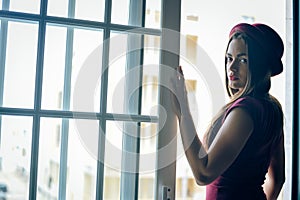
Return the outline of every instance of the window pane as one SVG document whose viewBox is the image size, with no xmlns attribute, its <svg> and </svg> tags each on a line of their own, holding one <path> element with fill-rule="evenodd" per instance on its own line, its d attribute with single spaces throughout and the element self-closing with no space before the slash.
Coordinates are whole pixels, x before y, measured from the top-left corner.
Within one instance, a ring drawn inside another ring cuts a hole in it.
<svg viewBox="0 0 300 200">
<path fill-rule="evenodd" d="M 145 27 L 148 28 L 160 28 L 161 26 L 161 4 L 162 4 L 161 0 L 151 1 L 153 0 L 146 0 L 146 8 L 145 23 Z"/>
<path fill-rule="evenodd" d="M 123 34 L 111 33 L 110 46 L 111 44 L 110 51 L 109 71 L 108 76 L 108 83 L 107 106 L 107 112 L 116 113 L 124 113 L 124 101 L 125 73 L 126 60 L 127 44 L 127 34 Z"/>
<path fill-rule="evenodd" d="M 123 132 L 122 134 L 123 123 L 121 122 L 116 122 L 108 121 L 106 127 L 107 133 L 106 131 L 105 154 L 105 161 L 104 178 L 103 199 L 112 200 L 119 199 L 120 197 L 120 188 L 121 170 L 122 148 L 122 142 Z"/>
<path fill-rule="evenodd" d="M 80 19 L 96 21 L 103 21 L 104 17 L 105 1 L 103 0 L 76 0 L 75 5 L 75 18 Z M 68 17 L 68 1 L 66 0 L 48 0 L 48 15 L 64 17 Z"/>
<path fill-rule="evenodd" d="M 95 199 L 96 192 L 97 164 L 98 137 L 98 122 L 94 120 L 70 120 L 70 127 L 68 139 L 68 153 L 67 186 L 67 195 L 66 199 Z M 85 127 L 83 131 L 77 126 Z"/>
<path fill-rule="evenodd" d="M 42 100 L 42 108 L 47 109 L 62 109 L 62 101 L 64 78 L 65 59 L 66 45 L 66 35 L 67 31 L 66 28 L 59 27 L 48 25 L 46 28 L 45 51 L 44 60 L 44 68 Z"/>
<path fill-rule="evenodd" d="M 123 1 L 116 0 L 112 0 L 112 9 L 111 22 L 117 24 L 122 24 L 126 25 L 128 24 L 129 16 L 129 6 L 130 0 L 121 0 Z"/>
<path fill-rule="evenodd" d="M 14 11 L 24 12 L 28 13 L 27 12 L 31 13 L 38 14 L 40 10 L 40 0 L 21 0 L 23 1 L 17 0 L 10 0 L 10 6 L 9 10 Z"/>
<path fill-rule="evenodd" d="M 138 14 L 138 10 L 136 8 L 132 8 L 131 14 L 130 11 L 130 6 L 136 6 L 136 4 L 135 0 L 121 0 L 123 1 L 116 0 L 112 0 L 112 11 L 111 22 L 117 24 L 131 25 L 140 26 L 142 23 L 141 19 L 137 20 L 138 19 L 130 19 L 133 21 L 129 21 L 129 15 L 142 17 L 142 15 Z M 145 26 L 147 28 L 160 28 L 161 26 L 161 0 L 151 1 L 153 0 L 146 0 Z M 138 22 L 140 24 L 135 24 Z M 132 13 L 135 12 L 137 13 Z"/>
<path fill-rule="evenodd" d="M 37 24 L 29 24 L 17 22 L 9 22 L 8 27 L 7 49 L 6 54 L 5 76 L 4 85 L 4 100 L 3 105 L 9 107 L 18 107 L 33 108 L 34 102 L 35 76 L 36 62 L 38 34 L 38 28 Z"/>
<path fill-rule="evenodd" d="M 184 200 L 185 199 L 194 199 L 205 200 L 206 194 L 206 186 L 199 186 L 196 182 L 193 174 L 191 170 L 188 162 L 183 151 L 182 143 L 181 139 L 179 139 L 179 143 L 177 146 L 178 150 L 177 151 L 178 156 L 176 165 L 176 199 Z"/>
<path fill-rule="evenodd" d="M 108 88 L 108 103 L 107 112 L 118 113 L 137 114 L 137 110 L 128 110 L 132 103 L 127 99 L 134 98 L 135 92 L 138 93 L 141 86 L 143 95 L 142 101 L 142 113 L 145 115 L 157 115 L 158 93 L 158 88 L 157 84 L 158 76 L 159 51 L 156 45 L 159 45 L 159 37 L 155 36 L 145 35 L 144 39 L 145 43 L 144 60 L 144 65 L 141 66 L 140 61 L 141 57 L 132 54 L 136 53 L 139 54 L 142 48 L 137 44 L 141 42 L 141 36 L 134 34 L 124 34 L 112 33 L 110 43 L 110 56 Z M 138 98 L 134 104 L 138 105 Z"/>
<path fill-rule="evenodd" d="M 144 35 L 144 56 L 143 75 L 142 98 L 142 104 L 141 108 L 142 112 L 142 115 L 158 115 L 158 90 L 159 66 L 160 44 L 160 37 L 158 36 Z"/>
<path fill-rule="evenodd" d="M 64 100 L 66 105 L 70 105 L 70 110 L 81 111 L 95 111 L 99 112 L 100 98 L 100 74 L 102 62 L 102 31 L 87 30 L 81 29 L 72 29 L 74 36 L 68 38 L 70 42 L 67 46 L 67 27 L 58 27 L 49 25 L 47 27 L 45 47 L 44 73 L 43 86 L 42 108 L 60 110 L 68 108 L 63 108 Z M 66 56 L 66 49 L 72 49 L 71 57 Z M 73 101 L 75 97 L 80 102 L 74 105 Z M 66 66 L 69 68 L 69 74 L 65 73 Z M 67 63 L 72 63 L 72 67 L 65 65 Z M 67 81 L 69 76 L 71 77 L 71 82 Z M 70 96 L 70 101 L 68 101 L 68 93 Z M 84 87 L 84 91 L 80 89 Z M 74 91 L 78 92 L 74 95 Z"/>
<path fill-rule="evenodd" d="M 68 132 L 62 134 L 68 134 L 68 142 L 62 145 L 68 145 L 67 166 L 62 166 L 60 162 L 62 127 L 62 119 L 48 118 L 42 118 L 41 123 L 39 157 L 38 190 L 37 199 L 57 199 L 58 197 L 60 173 L 60 167 L 67 167 L 67 180 L 66 191 L 67 199 L 74 199 L 75 197 L 81 199 L 94 199 L 96 192 L 96 180 L 97 156 L 94 151 L 98 149 L 98 128 L 97 126 L 98 122 L 94 120 L 69 120 L 69 128 Z M 95 129 L 90 129 L 93 125 Z M 85 126 L 84 130 L 80 129 Z"/>
<path fill-rule="evenodd" d="M 99 112 L 100 108 L 100 90 L 102 63 L 103 34 L 102 31 L 87 30 L 79 29 L 75 29 L 74 34 L 73 58 L 72 65 L 71 107 L 70 108 L 75 111 L 80 111 Z M 75 98 L 79 98 L 81 104 L 74 103 Z M 74 93 L 75 88 L 77 93 L 75 95 Z"/>
<path fill-rule="evenodd" d="M 103 21 L 104 17 L 105 1 L 106 0 L 77 0 L 76 3 L 75 18 L 82 19 L 90 20 L 95 21 Z"/>
<path fill-rule="evenodd" d="M 63 17 L 67 17 L 68 15 L 68 0 L 48 0 L 48 9 L 47 14 L 49 15 Z"/>
<path fill-rule="evenodd" d="M 140 165 L 139 174 L 139 199 L 142 200 L 155 199 L 154 195 L 155 181 L 156 158 L 156 152 L 157 154 L 156 145 L 158 131 L 157 128 L 157 124 L 151 123 L 141 123 L 140 142 L 140 162 L 139 167 Z"/>
<path fill-rule="evenodd" d="M 61 127 L 62 123 L 61 119 L 51 118 L 42 118 L 40 125 L 39 148 L 38 168 L 37 191 L 37 199 L 57 199 L 58 195 L 59 187 L 59 177 L 60 159 L 61 137 Z"/>
<path fill-rule="evenodd" d="M 154 195 L 156 156 L 157 124 L 153 123 L 140 123 L 140 124 L 132 122 L 109 121 L 107 124 L 106 143 L 105 160 L 104 199 L 119 199 L 120 189 L 121 173 L 123 172 L 124 183 L 131 182 L 133 178 L 133 174 L 127 174 L 128 171 L 135 170 L 135 164 L 131 164 L 139 161 L 139 183 L 138 190 L 139 199 L 153 199 Z M 137 131 L 140 127 L 140 136 L 135 135 Z M 134 153 L 132 154 L 125 154 L 121 150 Z M 140 151 L 136 158 L 134 152 Z M 132 193 L 136 188 L 131 188 L 133 191 L 127 191 Z M 123 158 L 123 164 L 122 161 L 122 156 L 126 155 L 127 157 Z"/>
<path fill-rule="evenodd" d="M 32 125 L 32 118 L 28 117 L 10 116 L 2 116 L 1 137 L 0 162 L 0 187 L 8 191 L 0 192 L 0 198 L 2 193 L 7 199 L 28 199 L 30 166 L 31 154 Z"/>
</svg>

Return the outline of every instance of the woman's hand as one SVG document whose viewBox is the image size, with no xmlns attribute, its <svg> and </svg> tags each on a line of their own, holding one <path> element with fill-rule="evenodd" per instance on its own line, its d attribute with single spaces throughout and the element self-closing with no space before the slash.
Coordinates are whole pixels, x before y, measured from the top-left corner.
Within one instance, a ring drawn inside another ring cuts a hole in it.
<svg viewBox="0 0 300 200">
<path fill-rule="evenodd" d="M 182 115 L 184 115 L 188 113 L 190 113 L 187 95 L 187 93 L 184 76 L 183 73 L 181 66 L 178 66 L 177 69 L 176 74 L 171 80 L 172 91 L 174 95 L 173 94 L 172 103 L 173 107 L 176 114 L 179 120 L 180 120 Z"/>
</svg>

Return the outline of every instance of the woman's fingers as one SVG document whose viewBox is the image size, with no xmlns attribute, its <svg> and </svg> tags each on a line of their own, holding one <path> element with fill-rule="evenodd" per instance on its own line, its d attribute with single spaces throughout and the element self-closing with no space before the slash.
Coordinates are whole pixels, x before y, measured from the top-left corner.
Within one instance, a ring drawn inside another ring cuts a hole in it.
<svg viewBox="0 0 300 200">
<path fill-rule="evenodd" d="M 182 68 L 182 66 L 179 66 L 178 65 L 177 70 L 180 74 L 182 76 L 184 76 Z"/>
<path fill-rule="evenodd" d="M 182 66 L 179 66 L 178 68 L 181 75 L 183 76 Z"/>
<path fill-rule="evenodd" d="M 179 66 L 177 68 L 177 76 L 178 80 L 183 80 L 184 76 L 183 78 L 183 73 L 182 68 L 183 67 Z"/>
</svg>

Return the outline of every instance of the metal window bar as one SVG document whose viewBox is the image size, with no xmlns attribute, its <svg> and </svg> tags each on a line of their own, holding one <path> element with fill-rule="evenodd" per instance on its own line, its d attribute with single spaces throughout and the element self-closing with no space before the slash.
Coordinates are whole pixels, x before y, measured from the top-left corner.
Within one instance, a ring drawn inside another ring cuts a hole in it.
<svg viewBox="0 0 300 200">
<path fill-rule="evenodd" d="M 139 141 L 140 133 L 140 129 L 137 123 L 131 122 L 125 122 L 123 129 L 122 164 L 121 187 L 121 199 L 137 199 L 138 180 L 139 162 L 139 157 L 140 139 Z M 141 97 L 141 93 L 140 89 L 142 80 L 142 67 L 137 67 L 141 61 L 141 50 L 134 50 L 137 52 L 132 52 L 128 53 L 127 57 L 127 61 L 125 83 L 126 81 L 125 90 L 125 96 L 124 100 L 125 108 L 126 112 L 134 114 L 140 114 Z M 141 36 L 137 36 L 130 35 L 128 38 L 128 46 L 135 44 L 141 47 Z"/>
<path fill-rule="evenodd" d="M 66 199 L 67 171 L 68 153 L 69 124 L 69 119 L 62 119 L 61 134 L 60 156 L 59 187 L 58 198 L 64 200 Z M 66 46 L 65 65 L 64 78 L 63 101 L 63 110 L 69 110 L 70 108 L 71 81 L 72 71 L 72 59 L 73 51 L 74 31 L 74 27 L 67 27 Z M 68 7 L 68 18 L 74 18 L 75 14 L 75 8 L 76 0 L 69 0 Z"/>
<path fill-rule="evenodd" d="M 104 199 L 103 195 L 104 177 L 104 164 L 105 163 L 101 162 L 105 160 L 105 142 L 106 126 L 106 122 L 105 117 L 104 119 L 99 121 L 99 127 L 98 150 L 97 171 L 96 196 L 96 200 L 102 200 Z M 100 100 L 100 113 L 104 114 L 107 110 L 107 100 L 108 80 L 108 76 L 109 54 L 109 49 L 110 41 L 109 43 L 110 34 L 110 30 L 108 29 L 104 29 L 103 40 L 103 44 L 102 67 L 101 79 Z M 111 22 L 111 17 L 112 1 L 110 0 L 105 0 L 105 4 L 104 23 L 106 24 L 110 24 Z"/>
<path fill-rule="evenodd" d="M 181 0 L 162 0 L 162 35 L 161 39 L 160 62 L 161 65 L 159 69 L 159 104 L 165 109 L 168 114 L 167 118 L 165 122 L 159 121 L 159 129 L 160 131 L 157 138 L 157 152 L 156 186 L 155 195 L 157 199 L 175 199 L 176 171 L 176 161 L 177 143 L 176 134 L 177 130 L 175 114 L 171 107 L 169 100 L 171 97 L 170 91 L 165 86 L 170 85 L 169 81 L 172 75 L 167 67 L 174 67 L 174 71 L 179 64 L 180 36 L 180 18 Z M 167 151 L 159 151 L 167 145 L 168 145 Z M 160 107 L 159 113 L 164 112 Z"/>
<path fill-rule="evenodd" d="M 138 123 L 130 122 L 124 124 L 122 153 L 122 168 L 120 194 L 120 200 L 133 199 L 138 199 L 139 167 L 140 139 L 140 127 Z M 135 34 L 128 34 L 127 54 L 126 59 L 127 60 L 125 74 L 125 95 L 124 102 L 125 108 L 125 113 L 136 114 L 141 114 L 141 103 L 143 74 L 143 70 L 142 66 L 143 62 L 143 35 Z M 129 8 L 129 25 L 143 26 L 145 22 L 145 1 L 131 0 Z"/>
<path fill-rule="evenodd" d="M 4 105 L 3 104 L 3 99 L 4 79 L 5 69 L 6 55 L 7 37 L 8 21 L 4 19 L 1 21 L 0 38 L 0 76 L 0 106 Z M 2 7 L 2 9 L 8 9 L 9 7 L 9 1 L 4 1 Z"/>
<path fill-rule="evenodd" d="M 7 41 L 7 37 L 8 21 L 4 19 L 1 21 L 0 34 L 0 105 L 1 107 L 3 105 L 4 83 L 5 65 L 6 59 L 6 51 Z M 2 9 L 8 9 L 9 7 L 9 0 L 4 0 L 2 5 Z M 1 133 L 2 121 L 2 117 L 0 114 L 0 149 L 1 147 Z M 1 162 L 0 164 L 1 166 Z"/>
<path fill-rule="evenodd" d="M 158 123 L 158 117 L 156 116 L 137 115 L 133 114 L 114 114 L 108 113 L 104 114 L 100 113 L 84 112 L 64 111 L 58 110 L 41 110 L 39 113 L 40 118 L 41 117 L 56 118 L 64 118 L 85 119 L 103 119 L 112 121 L 113 120 L 117 121 L 134 122 L 141 122 Z M 6 108 L 0 107 L 0 114 L 4 115 L 25 116 L 33 116 L 34 114 L 34 110 L 32 109 L 20 108 Z"/>
<path fill-rule="evenodd" d="M 42 0 L 40 10 L 41 17 L 39 22 L 38 45 L 37 53 L 36 72 L 35 85 L 34 108 L 34 112 L 32 128 L 32 135 L 31 158 L 30 171 L 29 194 L 29 199 L 36 199 L 37 187 L 38 160 L 39 146 L 40 121 L 39 111 L 41 110 L 41 96 L 42 88 L 43 66 L 44 55 L 45 37 L 45 30 L 46 26 L 44 18 L 45 18 L 45 14 L 47 9 L 47 0 Z"/>
</svg>

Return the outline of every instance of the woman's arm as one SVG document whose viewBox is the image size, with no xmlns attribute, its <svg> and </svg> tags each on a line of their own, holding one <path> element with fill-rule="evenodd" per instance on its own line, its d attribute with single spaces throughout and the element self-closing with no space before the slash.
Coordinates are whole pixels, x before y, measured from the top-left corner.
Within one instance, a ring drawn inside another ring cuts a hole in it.
<svg viewBox="0 0 300 200">
<path fill-rule="evenodd" d="M 200 185 L 204 185 L 208 184 L 214 180 L 230 166 L 239 154 L 246 143 L 252 132 L 253 128 L 253 121 L 249 114 L 241 108 L 235 108 L 228 114 L 221 127 L 210 148 L 206 152 L 197 134 L 189 108 L 186 89 L 183 74 L 180 66 L 176 75 L 177 79 L 172 80 L 175 98 L 173 99 L 175 112 L 178 116 L 181 136 L 187 159 L 190 165 L 196 181 Z"/>
<path fill-rule="evenodd" d="M 284 145 L 284 141 L 283 137 L 282 137 L 280 142 L 273 154 L 268 171 L 267 176 L 267 180 L 264 185 L 264 191 L 266 195 L 268 200 L 275 200 L 277 199 L 280 192 L 285 181 L 285 160 Z"/>
<path fill-rule="evenodd" d="M 234 108 L 228 115 L 225 120 L 212 144 L 206 153 L 202 144 L 197 135 L 195 127 L 191 116 L 189 112 L 185 112 L 185 115 L 181 115 L 180 120 L 180 131 L 186 155 L 196 180 L 199 185 L 204 185 L 208 184 L 214 180 L 230 166 L 239 154 L 253 131 L 253 122 L 249 114 L 241 108 Z"/>
</svg>

